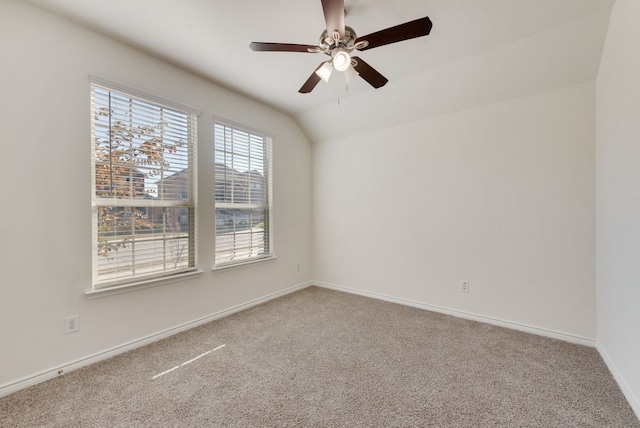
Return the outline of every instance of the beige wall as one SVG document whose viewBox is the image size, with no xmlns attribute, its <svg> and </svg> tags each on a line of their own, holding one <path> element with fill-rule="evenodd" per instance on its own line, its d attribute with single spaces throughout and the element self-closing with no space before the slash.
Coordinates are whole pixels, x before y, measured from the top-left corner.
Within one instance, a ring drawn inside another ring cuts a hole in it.
<svg viewBox="0 0 640 428">
<path fill-rule="evenodd" d="M 640 3 L 636 0 L 617 0 L 612 13 L 609 30 L 597 81 L 597 253 L 598 345 L 636 413 L 640 418 L 640 61 L 640 51 L 637 47 L 640 40 Z"/>
<path fill-rule="evenodd" d="M 593 82 L 342 139 L 313 144 L 314 181 L 314 280 L 420 303 L 427 304 L 593 340 L 596 336 L 594 258 L 594 132 L 595 94 Z M 461 293 L 459 289 L 461 280 L 470 281 L 471 293 Z"/>
</svg>

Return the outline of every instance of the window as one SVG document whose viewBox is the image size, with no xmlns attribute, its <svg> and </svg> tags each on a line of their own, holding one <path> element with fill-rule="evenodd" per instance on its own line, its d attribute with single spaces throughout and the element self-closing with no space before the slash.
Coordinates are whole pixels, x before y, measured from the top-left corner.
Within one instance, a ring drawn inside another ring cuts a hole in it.
<svg viewBox="0 0 640 428">
<path fill-rule="evenodd" d="M 271 155 L 272 139 L 259 133 L 227 123 L 216 122 L 214 132 L 215 180 L 215 223 L 216 227 L 215 252 L 215 267 L 222 267 L 272 257 L 271 224 Z"/>
<path fill-rule="evenodd" d="M 93 289 L 101 289 L 195 270 L 196 259 L 195 248 L 195 162 L 197 111 L 92 78 L 91 88 L 92 176 L 93 274 Z"/>
</svg>

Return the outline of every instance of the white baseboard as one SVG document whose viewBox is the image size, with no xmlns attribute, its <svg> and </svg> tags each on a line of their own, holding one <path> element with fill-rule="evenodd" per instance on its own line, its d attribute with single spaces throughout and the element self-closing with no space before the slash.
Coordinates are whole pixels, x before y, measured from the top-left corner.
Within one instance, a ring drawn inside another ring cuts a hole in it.
<svg viewBox="0 0 640 428">
<path fill-rule="evenodd" d="M 438 306 L 402 298 L 395 297 L 383 294 L 327 283 L 316 281 L 312 281 L 313 285 L 325 288 L 359 295 L 389 302 L 395 303 L 457 317 L 485 323 L 538 335 L 561 340 L 568 342 L 588 346 L 594 348 L 596 343 L 594 339 L 570 334 L 505 320 L 467 312 Z"/>
<path fill-rule="evenodd" d="M 305 288 L 313 284 L 311 282 L 307 282 L 250 301 L 215 313 L 139 339 L 124 344 L 48 370 L 0 386 L 0 397 L 6 396 L 20 390 L 37 384 L 77 369 L 109 358 L 163 339 L 176 334 L 238 312 L 268 301 L 291 293 Z"/>
<path fill-rule="evenodd" d="M 632 390 L 627 384 L 622 375 L 600 341 L 596 342 L 596 348 L 600 354 L 612 375 L 616 381 L 633 410 L 637 418 L 640 419 L 640 400 L 636 396 Z"/>
<path fill-rule="evenodd" d="M 486 323 L 552 338 L 583 345 L 595 347 L 600 354 L 612 375 L 635 413 L 636 417 L 640 418 L 640 401 L 633 391 L 627 384 L 620 372 L 602 344 L 593 339 L 509 321 L 499 319 L 447 308 L 373 292 L 366 291 L 317 281 L 312 281 L 313 285 L 325 288 L 359 295 L 427 310 L 444 314 Z"/>
</svg>

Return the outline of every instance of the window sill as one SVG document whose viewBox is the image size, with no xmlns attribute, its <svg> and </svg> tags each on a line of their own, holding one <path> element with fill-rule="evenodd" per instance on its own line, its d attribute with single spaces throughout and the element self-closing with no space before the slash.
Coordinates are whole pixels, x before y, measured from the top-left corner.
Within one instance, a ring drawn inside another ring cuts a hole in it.
<svg viewBox="0 0 640 428">
<path fill-rule="evenodd" d="M 226 271 L 245 267 L 257 265 L 269 262 L 276 260 L 276 256 L 270 256 L 272 257 L 267 257 L 254 260 L 251 260 L 234 264 L 230 264 L 217 267 L 213 267 L 212 270 L 214 272 Z"/>
<path fill-rule="evenodd" d="M 197 270 L 191 271 L 160 278 L 155 278 L 131 283 L 124 285 L 116 286 L 102 289 L 86 291 L 85 296 L 89 299 L 99 298 L 138 290 L 167 284 L 194 278 L 202 275 L 204 271 L 199 269 Z"/>
</svg>

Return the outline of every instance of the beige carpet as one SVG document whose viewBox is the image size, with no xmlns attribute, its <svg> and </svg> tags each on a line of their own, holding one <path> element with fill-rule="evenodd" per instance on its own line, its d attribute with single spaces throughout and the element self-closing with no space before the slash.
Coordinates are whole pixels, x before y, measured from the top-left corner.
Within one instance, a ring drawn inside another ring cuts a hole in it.
<svg viewBox="0 0 640 428">
<path fill-rule="evenodd" d="M 640 427 L 639 422 L 595 349 L 362 297 L 311 287 L 103 362 L 76 371 L 0 399 L 0 427 L 591 427 Z"/>
</svg>

